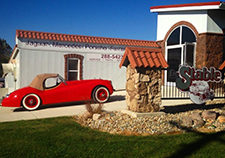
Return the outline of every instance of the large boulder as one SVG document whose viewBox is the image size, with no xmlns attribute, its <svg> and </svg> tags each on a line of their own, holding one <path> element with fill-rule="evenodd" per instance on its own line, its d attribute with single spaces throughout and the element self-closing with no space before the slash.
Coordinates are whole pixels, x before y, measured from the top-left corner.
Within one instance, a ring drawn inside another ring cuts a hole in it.
<svg viewBox="0 0 225 158">
<path fill-rule="evenodd" d="M 190 117 L 186 116 L 182 117 L 182 121 L 181 119 L 182 123 L 182 126 L 188 127 L 192 127 L 193 123 L 192 119 Z"/>
<path fill-rule="evenodd" d="M 203 111 L 202 114 L 202 116 L 204 120 L 208 120 L 215 121 L 217 116 L 217 113 L 214 111 Z"/>
<path fill-rule="evenodd" d="M 193 126 L 196 127 L 202 127 L 205 123 L 199 112 L 194 112 L 193 114 L 192 112 L 191 118 L 193 121 Z"/>
</svg>

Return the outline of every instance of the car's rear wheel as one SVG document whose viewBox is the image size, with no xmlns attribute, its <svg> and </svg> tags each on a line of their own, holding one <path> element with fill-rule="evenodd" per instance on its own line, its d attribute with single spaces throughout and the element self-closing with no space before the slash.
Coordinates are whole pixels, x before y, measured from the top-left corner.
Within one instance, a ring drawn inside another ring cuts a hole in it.
<svg viewBox="0 0 225 158">
<path fill-rule="evenodd" d="M 109 91 L 106 87 L 100 86 L 98 87 L 96 87 L 93 92 L 93 97 L 94 101 L 98 102 L 99 103 L 104 103 L 108 101 L 110 97 L 110 95 Z"/>
<path fill-rule="evenodd" d="M 38 95 L 34 94 L 29 94 L 27 95 L 23 98 L 22 103 L 23 107 L 27 110 L 34 110 L 38 108 L 40 106 L 41 102 L 40 97 Z"/>
</svg>

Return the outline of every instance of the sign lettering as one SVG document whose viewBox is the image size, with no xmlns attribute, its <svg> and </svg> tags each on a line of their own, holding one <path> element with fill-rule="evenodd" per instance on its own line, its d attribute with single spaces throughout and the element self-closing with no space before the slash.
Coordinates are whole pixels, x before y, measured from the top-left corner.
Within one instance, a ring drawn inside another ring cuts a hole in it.
<svg viewBox="0 0 225 158">
<path fill-rule="evenodd" d="M 220 82 L 222 78 L 222 76 L 221 72 L 217 70 L 213 67 L 209 67 L 211 68 L 209 69 L 205 67 L 202 69 L 196 69 L 192 67 L 188 66 L 181 66 L 179 69 L 179 78 L 176 79 L 176 84 L 177 88 L 178 88 L 182 90 L 187 90 L 191 85 L 193 81 L 198 81 L 215 82 Z"/>
</svg>

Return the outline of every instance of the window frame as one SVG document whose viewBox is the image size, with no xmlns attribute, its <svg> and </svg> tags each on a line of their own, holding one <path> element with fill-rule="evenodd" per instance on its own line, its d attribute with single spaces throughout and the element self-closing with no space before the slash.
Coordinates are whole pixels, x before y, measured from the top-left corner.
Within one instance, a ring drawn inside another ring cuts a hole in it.
<svg viewBox="0 0 225 158">
<path fill-rule="evenodd" d="M 68 62 L 67 71 L 67 80 L 69 80 L 69 73 L 72 72 L 77 72 L 77 79 L 75 80 L 80 80 L 80 59 L 78 58 L 74 58 L 72 57 L 70 58 L 71 57 L 67 58 L 67 64 Z M 71 60 L 77 60 L 78 61 L 77 64 L 77 70 L 70 70 L 69 67 L 69 61 Z"/>
<path fill-rule="evenodd" d="M 182 66 L 185 62 L 186 52 L 185 47 L 186 43 L 191 44 L 195 45 L 194 46 L 194 51 L 193 62 L 194 66 L 193 64 L 194 68 L 196 64 L 196 45 L 197 37 L 194 31 L 188 26 L 184 25 L 180 25 L 176 27 L 175 27 L 169 34 L 166 40 L 165 41 L 165 58 L 168 63 L 168 50 L 170 49 L 181 48 L 181 64 Z M 195 36 L 196 39 L 195 42 L 184 42 L 184 44 L 182 44 L 182 35 L 183 27 L 186 27 L 192 31 Z M 171 35 L 177 28 L 181 28 L 180 29 L 179 44 L 169 45 L 167 45 L 167 42 Z M 176 86 L 176 83 L 174 82 L 168 82 L 167 79 L 167 71 L 168 70 L 164 71 L 164 77 L 165 85 L 170 86 Z"/>
<path fill-rule="evenodd" d="M 195 67 L 196 63 L 196 59 L 195 61 L 196 57 L 196 52 L 195 54 L 196 50 L 196 42 L 194 43 L 185 42 L 183 47 L 184 53 L 184 64 L 187 64 L 187 51 L 186 53 L 187 49 L 186 50 L 187 46 L 187 45 L 191 45 L 195 48 L 192 49 L 194 49 L 193 58 L 193 67 Z"/>
<path fill-rule="evenodd" d="M 64 65 L 65 63 L 64 68 L 64 77 L 67 82 L 68 78 L 68 60 L 66 59 L 71 58 L 76 58 L 80 60 L 79 67 L 79 80 L 83 80 L 83 61 L 84 57 L 83 55 L 72 53 L 74 54 L 64 54 Z"/>
</svg>

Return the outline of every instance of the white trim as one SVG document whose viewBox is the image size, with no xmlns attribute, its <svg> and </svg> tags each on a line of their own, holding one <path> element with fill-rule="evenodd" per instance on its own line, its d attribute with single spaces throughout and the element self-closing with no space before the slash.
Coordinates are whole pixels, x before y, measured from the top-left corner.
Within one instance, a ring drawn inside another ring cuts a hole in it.
<svg viewBox="0 0 225 158">
<path fill-rule="evenodd" d="M 184 7 L 186 6 L 182 7 L 178 7 L 166 8 L 150 9 L 150 12 L 164 12 L 179 11 L 188 11 L 201 10 L 205 10 L 220 9 L 224 9 L 223 5 L 207 5 L 205 6 L 194 6 Z"/>
<path fill-rule="evenodd" d="M 182 45 L 182 37 L 183 29 L 183 25 L 180 25 L 180 37 L 179 44 Z"/>
</svg>

